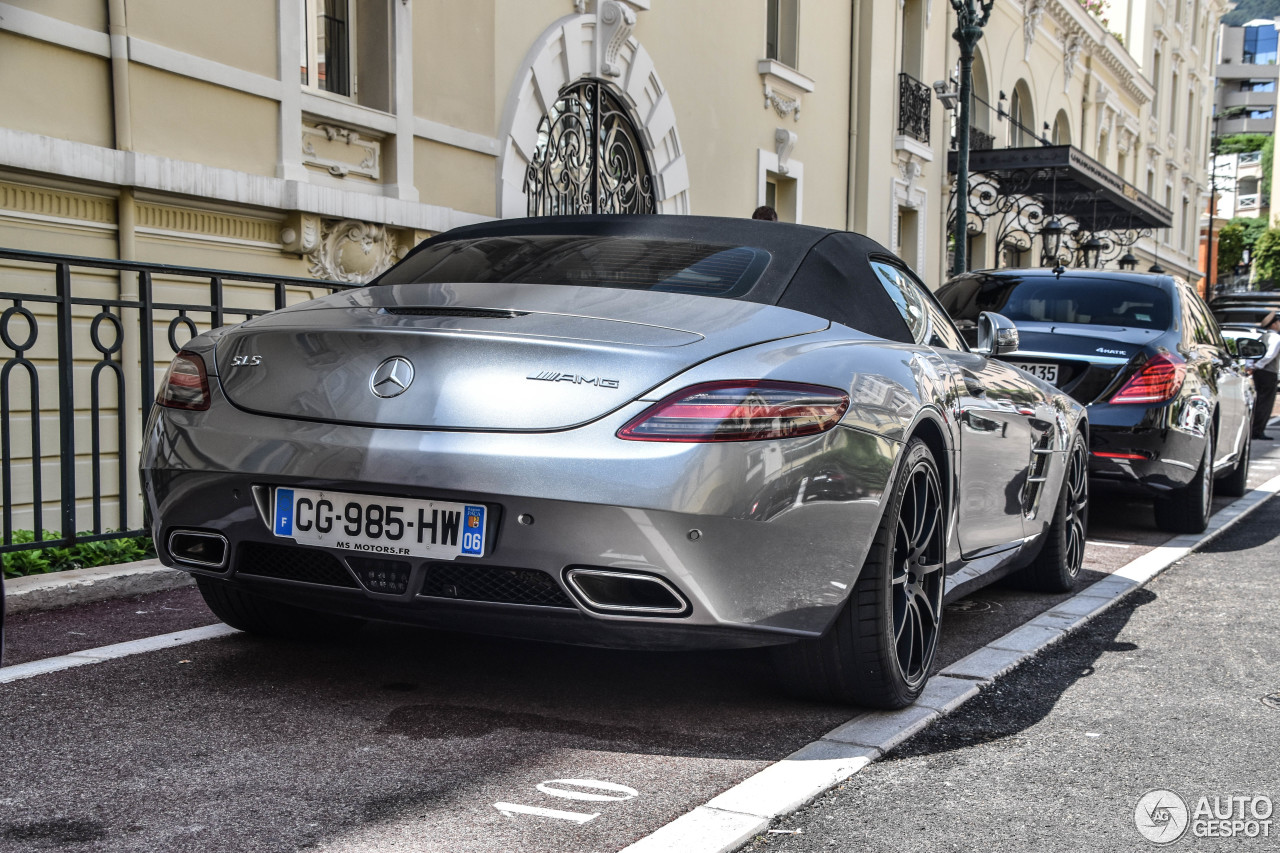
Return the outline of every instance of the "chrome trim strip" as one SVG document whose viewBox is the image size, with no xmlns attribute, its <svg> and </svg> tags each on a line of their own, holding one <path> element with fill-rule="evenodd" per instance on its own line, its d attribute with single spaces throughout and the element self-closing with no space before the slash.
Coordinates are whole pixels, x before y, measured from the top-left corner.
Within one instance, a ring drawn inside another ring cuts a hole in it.
<svg viewBox="0 0 1280 853">
<path fill-rule="evenodd" d="M 1042 358 L 1060 362 L 1094 363 L 1099 364 L 1122 365 L 1129 363 L 1132 358 L 1095 355 L 1078 355 L 1059 353 L 1035 351 L 1024 351 L 1020 350 L 1002 355 L 1000 359 L 1004 361 L 1015 361 L 1022 357 Z"/>
</svg>

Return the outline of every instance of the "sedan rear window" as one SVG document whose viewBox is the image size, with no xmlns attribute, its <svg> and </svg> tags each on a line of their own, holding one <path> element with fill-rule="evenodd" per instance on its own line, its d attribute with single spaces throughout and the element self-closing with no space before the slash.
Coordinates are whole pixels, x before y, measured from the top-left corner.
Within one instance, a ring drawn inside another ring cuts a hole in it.
<svg viewBox="0 0 1280 853">
<path fill-rule="evenodd" d="M 949 284 L 938 292 L 938 297 L 957 324 L 964 326 L 976 322 L 981 311 L 997 312 L 1016 322 L 1044 322 L 1064 324 L 1085 324 L 1150 329 L 1168 329 L 1172 327 L 1172 300 L 1167 292 L 1157 287 L 1132 281 L 1070 278 L 1015 278 L 990 276 L 962 278 Z"/>
<path fill-rule="evenodd" d="M 672 292 L 733 298 L 746 294 L 768 265 L 770 253 L 754 247 L 718 245 L 685 241 L 574 235 L 532 235 L 449 241 L 421 249 L 381 279 L 378 284 L 485 282 L 502 282 L 602 287 Z"/>
</svg>

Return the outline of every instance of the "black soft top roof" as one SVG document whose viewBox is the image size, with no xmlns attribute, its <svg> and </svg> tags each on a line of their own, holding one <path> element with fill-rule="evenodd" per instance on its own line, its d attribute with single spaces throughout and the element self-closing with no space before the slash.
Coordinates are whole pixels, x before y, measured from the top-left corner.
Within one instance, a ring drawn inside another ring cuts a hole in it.
<svg viewBox="0 0 1280 853">
<path fill-rule="evenodd" d="M 450 241 L 526 235 L 570 235 L 628 237 L 754 247 L 768 252 L 771 260 L 749 291 L 740 299 L 799 310 L 843 324 L 875 336 L 905 342 L 913 340 L 908 327 L 868 262 L 872 259 L 903 265 L 878 243 L 860 234 L 810 226 L 747 219 L 673 215 L 594 215 L 507 219 L 456 228 L 423 241 L 405 260 L 422 250 Z M 396 282 L 394 268 L 373 283 Z"/>
</svg>

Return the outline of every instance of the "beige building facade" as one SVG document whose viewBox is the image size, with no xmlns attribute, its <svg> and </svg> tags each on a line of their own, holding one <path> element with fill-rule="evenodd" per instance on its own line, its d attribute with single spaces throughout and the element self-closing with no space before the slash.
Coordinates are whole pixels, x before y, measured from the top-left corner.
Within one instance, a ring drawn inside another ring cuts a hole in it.
<svg viewBox="0 0 1280 853">
<path fill-rule="evenodd" d="M 934 288 L 946 278 L 953 185 L 947 166 L 955 115 L 934 94 L 957 74 L 956 16 L 947 0 L 222 0 L 3 0 L 0 4 L 0 248 L 352 282 L 369 280 L 430 234 L 486 219 L 591 209 L 646 209 L 664 215 L 746 216 L 767 202 L 789 221 L 864 232 L 897 252 Z M 1195 217 L 1204 204 L 1212 77 L 1211 38 L 1226 0 L 1112 0 L 1106 24 L 1074 0 L 996 0 L 975 63 L 974 125 L 998 150 L 1073 145 L 1110 176 L 1116 192 L 1142 194 L 1170 213 L 1170 227 L 1139 235 L 1131 247 L 1141 260 L 1195 279 Z M 100 405 L 127 436 L 127 448 L 106 452 L 102 493 L 136 496 L 136 482 L 117 483 L 108 469 L 132 470 L 143 405 L 131 377 L 166 364 L 174 310 L 155 312 L 156 364 L 143 367 L 133 309 L 78 306 L 75 328 L 83 339 L 97 312 L 116 311 L 124 329 L 116 359 L 131 379 L 123 396 Z M 32 420 L 24 370 L 14 370 L 14 408 L 5 426 L 13 440 L 12 523 L 31 527 L 36 470 L 46 502 L 59 494 L 58 460 L 33 459 L 33 432 L 57 448 L 56 417 Z M 557 187 L 569 170 L 554 165 L 557 142 L 575 120 L 628 159 L 619 176 L 597 169 L 608 192 L 585 198 Z M 971 237 L 972 266 L 1038 263 L 1033 228 L 1009 244 L 989 219 Z M 41 385 L 40 408 L 57 406 L 58 360 L 51 327 L 26 351 Z M 137 275 L 77 268 L 71 283 L 77 292 L 137 300 Z M 0 271 L 0 293 L 53 294 L 49 266 L 8 260 Z M 208 305 L 205 285 L 156 274 L 155 300 Z M 77 342 L 75 408 L 85 413 L 98 350 Z M 228 284 L 230 301 L 257 309 L 271 308 L 271 288 Z M 77 494 L 94 475 L 86 428 L 75 435 Z M 117 505 L 109 501 L 101 527 L 121 523 Z M 184 314 L 203 330 L 213 315 L 192 309 Z M 288 302 L 318 293 L 294 282 Z M 29 303 L 42 324 L 54 308 Z M 0 362 L 13 362 L 15 349 L 0 347 Z M 0 296 L 0 312 L 17 303 Z"/>
</svg>

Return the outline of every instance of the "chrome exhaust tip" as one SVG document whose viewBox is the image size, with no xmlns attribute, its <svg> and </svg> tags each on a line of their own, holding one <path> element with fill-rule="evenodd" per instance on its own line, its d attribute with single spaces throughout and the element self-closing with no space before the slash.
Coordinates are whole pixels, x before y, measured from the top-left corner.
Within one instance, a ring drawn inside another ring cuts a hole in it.
<svg viewBox="0 0 1280 853">
<path fill-rule="evenodd" d="M 686 615 L 692 610 L 686 599 L 668 581 L 653 575 L 628 571 L 588 567 L 570 567 L 565 574 L 567 585 L 587 608 L 599 612 L 625 615 L 673 617 Z"/>
<path fill-rule="evenodd" d="M 168 549 L 175 561 L 207 569 L 223 569 L 227 566 L 228 540 L 220 534 L 202 531 L 188 530 L 175 530 L 170 533 L 168 541 Z"/>
</svg>

